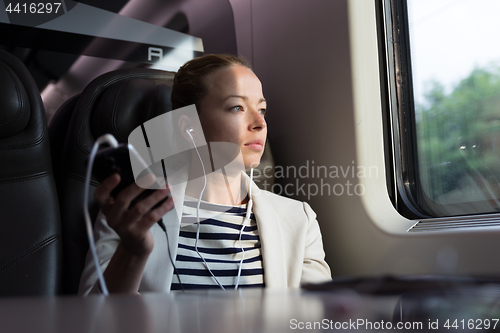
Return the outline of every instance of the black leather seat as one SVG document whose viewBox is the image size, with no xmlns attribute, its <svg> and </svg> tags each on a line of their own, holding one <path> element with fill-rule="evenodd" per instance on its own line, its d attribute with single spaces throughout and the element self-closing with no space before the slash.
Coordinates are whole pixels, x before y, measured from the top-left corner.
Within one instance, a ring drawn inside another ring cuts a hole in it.
<svg viewBox="0 0 500 333">
<path fill-rule="evenodd" d="M 61 281 L 62 263 L 62 244 L 60 218 L 58 201 L 51 161 L 45 113 L 39 92 L 31 75 L 22 62 L 7 52 L 0 50 L 0 217 L 1 221 L 0 244 L 0 296 L 41 295 L 54 295 L 58 293 Z"/>
<path fill-rule="evenodd" d="M 64 293 L 77 293 L 81 273 L 83 269 L 88 246 L 82 207 L 85 172 L 85 162 L 96 139 L 101 135 L 107 133 L 113 134 L 119 142 L 126 142 L 131 131 L 146 121 L 170 110 L 171 83 L 174 73 L 147 69 L 135 69 L 120 70 L 107 73 L 97 78 L 88 85 L 80 95 L 70 100 L 57 111 L 49 127 L 53 160 L 60 201 L 63 233 L 64 259 Z M 98 184 L 94 179 L 90 185 L 89 204 L 92 222 L 100 210 L 93 196 L 94 189 Z"/>
</svg>

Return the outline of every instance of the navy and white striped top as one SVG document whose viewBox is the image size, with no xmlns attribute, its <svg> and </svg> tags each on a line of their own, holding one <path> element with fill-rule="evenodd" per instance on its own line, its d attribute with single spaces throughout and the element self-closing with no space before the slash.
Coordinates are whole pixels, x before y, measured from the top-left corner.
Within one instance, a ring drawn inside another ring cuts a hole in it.
<svg viewBox="0 0 500 333">
<path fill-rule="evenodd" d="M 239 265 L 242 255 L 241 246 L 244 250 L 244 259 L 239 283 L 239 287 L 264 287 L 261 247 L 255 216 L 251 213 L 250 220 L 244 228 L 242 234 L 240 247 L 239 236 L 243 220 L 246 214 L 246 205 L 233 206 L 219 205 L 201 201 L 199 214 L 200 218 L 200 228 L 198 244 L 198 251 L 205 260 L 208 266 L 219 282 L 227 289 L 233 289 L 236 283 Z M 202 260 L 195 250 L 195 246 L 197 230 L 197 208 L 198 200 L 191 197 L 186 197 L 184 202 L 177 254 L 175 264 L 181 283 L 175 273 L 171 285 L 171 290 L 181 290 L 219 288 L 218 284 L 204 265 Z"/>
</svg>

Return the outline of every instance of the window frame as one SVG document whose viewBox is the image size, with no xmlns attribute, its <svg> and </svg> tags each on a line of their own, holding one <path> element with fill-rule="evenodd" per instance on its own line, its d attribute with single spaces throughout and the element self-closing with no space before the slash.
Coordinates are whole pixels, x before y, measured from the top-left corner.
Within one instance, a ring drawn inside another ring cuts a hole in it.
<svg viewBox="0 0 500 333">
<path fill-rule="evenodd" d="M 473 212 L 462 214 L 446 213 L 464 203 L 448 204 L 435 203 L 424 191 L 420 177 L 417 134 L 411 61 L 409 21 L 407 0 L 376 0 L 376 15 L 379 53 L 381 98 L 384 128 L 384 143 L 388 194 L 393 205 L 400 215 L 411 220 L 425 220 L 426 226 L 421 229 L 430 230 L 439 227 L 440 223 L 444 228 L 496 226 L 500 220 L 500 211 Z M 431 228 L 432 223 L 437 226 Z"/>
<path fill-rule="evenodd" d="M 412 84 L 411 60 L 407 6 L 406 0 L 378 0 L 377 11 L 379 50 L 379 56 L 381 68 L 381 89 L 383 104 L 385 141 L 388 188 L 389 194 L 392 202 L 397 211 L 403 216 L 410 219 L 427 218 L 432 217 L 416 204 L 419 193 L 418 184 L 420 183 L 418 157 L 416 143 L 416 130 L 414 100 Z"/>
</svg>

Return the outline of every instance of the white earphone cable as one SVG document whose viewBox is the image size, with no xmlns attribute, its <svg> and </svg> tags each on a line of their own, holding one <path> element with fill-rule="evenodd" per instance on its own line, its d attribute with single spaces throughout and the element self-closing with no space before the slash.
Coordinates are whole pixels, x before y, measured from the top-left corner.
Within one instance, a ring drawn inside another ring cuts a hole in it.
<svg viewBox="0 0 500 333">
<path fill-rule="evenodd" d="M 200 228 L 200 221 L 199 212 L 201 201 L 201 199 L 206 188 L 207 182 L 205 167 L 196 145 L 194 139 L 191 134 L 189 129 L 185 131 L 188 134 L 192 141 L 197 154 L 201 164 L 204 176 L 204 185 L 200 193 L 197 205 L 197 230 L 195 242 L 195 250 L 198 255 L 202 260 L 205 267 L 210 273 L 212 277 L 217 284 L 221 289 L 225 290 L 224 286 L 220 283 L 208 266 L 207 262 L 201 254 L 198 249 L 198 244 Z"/>
<path fill-rule="evenodd" d="M 84 213 L 87 234 L 89 243 L 89 247 L 91 252 L 98 276 L 98 280 L 100 285 L 100 289 L 103 295 L 108 296 L 109 294 L 97 256 L 93 234 L 93 229 L 89 211 L 88 210 L 88 203 L 89 187 L 91 176 L 92 167 L 94 162 L 95 156 L 99 147 L 103 143 L 107 143 L 115 148 L 118 146 L 118 143 L 114 137 L 110 134 L 106 134 L 99 137 L 94 144 L 90 153 L 86 173 L 86 177 L 84 187 L 83 209 Z"/>
<path fill-rule="evenodd" d="M 246 222 L 250 220 L 251 212 L 252 212 L 253 202 L 251 194 L 252 189 L 253 173 L 253 168 L 251 168 L 250 173 L 250 181 L 248 186 L 249 190 L 248 189 L 249 195 L 249 200 L 247 206 L 246 214 L 243 220 L 241 230 L 240 228 L 239 237 L 239 244 L 242 252 L 242 256 L 238 266 L 238 272 L 234 289 L 238 289 L 240 279 L 241 275 L 243 262 L 245 257 L 245 253 L 244 248 L 241 242 L 242 238 L 242 234 L 244 229 L 246 225 Z"/>
</svg>

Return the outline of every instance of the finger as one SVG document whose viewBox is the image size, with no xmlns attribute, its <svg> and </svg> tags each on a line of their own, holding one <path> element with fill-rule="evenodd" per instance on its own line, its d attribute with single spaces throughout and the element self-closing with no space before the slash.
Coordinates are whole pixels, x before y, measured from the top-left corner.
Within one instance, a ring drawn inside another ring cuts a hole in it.
<svg viewBox="0 0 500 333">
<path fill-rule="evenodd" d="M 150 194 L 146 197 L 135 203 L 133 207 L 130 210 L 130 215 L 136 218 L 141 218 L 145 215 L 156 205 L 170 195 L 170 189 L 166 188 L 168 189 L 156 190 Z"/>
<path fill-rule="evenodd" d="M 171 192 L 169 187 L 165 189 L 156 190 L 149 195 L 141 201 L 151 210 L 152 208 L 158 204 L 163 200 L 171 195 Z"/>
<path fill-rule="evenodd" d="M 119 192 L 115 200 L 116 203 L 123 209 L 128 209 L 128 208 L 133 200 L 149 186 L 153 184 L 156 178 L 152 175 L 148 175 L 141 179 L 141 183 L 143 187 L 138 186 L 135 182 L 129 185 Z"/>
<path fill-rule="evenodd" d="M 94 196 L 99 203 L 101 204 L 105 204 L 109 200 L 111 191 L 120 183 L 120 176 L 118 173 L 114 173 L 101 182 L 94 192 Z"/>
<path fill-rule="evenodd" d="M 153 210 L 149 213 L 151 219 L 157 221 L 168 212 L 175 207 L 175 198 L 171 196 L 161 204 L 161 205 Z"/>
<path fill-rule="evenodd" d="M 165 188 L 164 179 L 163 177 L 159 178 L 157 178 L 157 176 L 152 173 L 147 173 L 146 175 L 138 177 L 136 180 L 136 184 L 140 187 L 145 188 L 156 189 L 160 189 Z"/>
<path fill-rule="evenodd" d="M 168 212 L 174 207 L 175 203 L 175 199 L 170 196 L 158 207 L 152 210 L 141 219 L 141 223 L 138 227 L 144 230 L 148 230 L 164 216 Z"/>
</svg>

